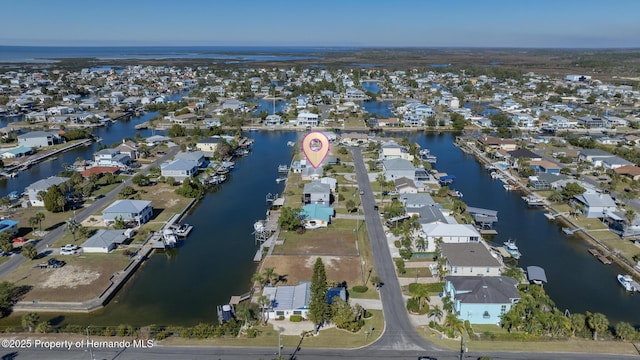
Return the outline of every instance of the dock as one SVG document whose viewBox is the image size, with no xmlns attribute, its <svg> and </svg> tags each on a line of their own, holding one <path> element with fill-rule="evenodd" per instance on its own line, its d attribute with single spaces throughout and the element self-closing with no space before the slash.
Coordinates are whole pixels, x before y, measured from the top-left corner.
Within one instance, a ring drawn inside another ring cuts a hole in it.
<svg viewBox="0 0 640 360">
<path fill-rule="evenodd" d="M 590 248 L 587 250 L 601 262 L 606 265 L 608 265 L 612 263 L 613 262 L 609 259 L 608 255 L 602 254 L 598 249 L 594 248 Z"/>
</svg>

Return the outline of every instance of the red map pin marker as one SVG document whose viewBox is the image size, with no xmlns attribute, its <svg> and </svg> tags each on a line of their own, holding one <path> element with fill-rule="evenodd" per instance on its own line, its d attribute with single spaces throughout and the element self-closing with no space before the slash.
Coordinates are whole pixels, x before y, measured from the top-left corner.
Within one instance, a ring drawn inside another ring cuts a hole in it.
<svg viewBox="0 0 640 360">
<path fill-rule="evenodd" d="M 304 137 L 302 141 L 302 148 L 303 152 L 307 159 L 314 168 L 318 168 L 325 158 L 329 152 L 329 139 L 324 133 L 320 132 L 311 132 Z"/>
</svg>

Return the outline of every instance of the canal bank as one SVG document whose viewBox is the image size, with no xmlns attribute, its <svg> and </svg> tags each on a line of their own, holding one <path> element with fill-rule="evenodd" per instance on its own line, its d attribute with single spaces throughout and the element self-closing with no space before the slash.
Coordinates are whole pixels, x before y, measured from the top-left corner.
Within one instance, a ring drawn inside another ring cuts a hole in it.
<svg viewBox="0 0 640 360">
<path fill-rule="evenodd" d="M 545 210 L 527 207 L 519 192 L 505 191 L 502 182 L 492 179 L 489 173 L 477 160 L 474 155 L 465 153 L 454 145 L 454 133 L 419 134 L 407 133 L 407 138 L 412 142 L 418 143 L 421 147 L 430 149 L 432 154 L 437 156 L 438 161 L 435 167 L 441 172 L 457 176 L 451 187 L 464 193 L 463 201 L 469 206 L 497 210 L 499 220 L 495 227 L 498 233 L 492 240 L 497 247 L 509 239 L 516 240 L 522 256 L 517 266 L 524 268 L 533 265 L 544 267 L 549 282 L 545 286 L 546 291 L 560 310 L 567 310 L 571 313 L 599 312 L 605 314 L 613 325 L 621 320 L 634 324 L 640 324 L 640 314 L 636 310 L 640 305 L 640 297 L 630 295 L 617 282 L 616 275 L 624 271 L 614 264 L 605 266 L 587 251 L 591 246 L 576 234 L 570 236 L 563 233 L 560 222 L 551 222 L 544 216 Z"/>
</svg>

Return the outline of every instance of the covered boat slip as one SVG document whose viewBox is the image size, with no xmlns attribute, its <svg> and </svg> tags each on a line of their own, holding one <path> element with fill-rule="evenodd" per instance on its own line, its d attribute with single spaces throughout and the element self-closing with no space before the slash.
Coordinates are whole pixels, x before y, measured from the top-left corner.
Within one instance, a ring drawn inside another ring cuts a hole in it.
<svg viewBox="0 0 640 360">
<path fill-rule="evenodd" d="M 494 224 L 498 221 L 497 214 L 498 212 L 494 210 L 478 208 L 474 207 L 467 207 L 467 212 L 469 212 L 473 218 L 477 226 L 481 228 L 492 228 Z"/>
<path fill-rule="evenodd" d="M 527 278 L 529 282 L 535 284 L 542 285 L 547 283 L 547 278 L 544 269 L 538 266 L 528 266 L 527 269 Z"/>
</svg>

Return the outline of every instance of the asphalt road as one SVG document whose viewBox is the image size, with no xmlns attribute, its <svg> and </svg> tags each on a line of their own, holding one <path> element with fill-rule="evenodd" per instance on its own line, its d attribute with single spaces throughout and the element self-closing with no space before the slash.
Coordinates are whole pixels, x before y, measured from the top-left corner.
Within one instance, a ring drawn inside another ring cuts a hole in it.
<svg viewBox="0 0 640 360">
<path fill-rule="evenodd" d="M 115 200 L 120 190 L 125 186 L 130 186 L 132 183 L 132 178 L 129 178 L 102 198 L 76 212 L 75 217 L 78 224 L 97 212 L 100 209 Z M 51 255 L 52 250 L 48 247 L 64 234 L 65 228 L 64 223 L 57 227 L 46 234 L 41 240 L 36 243 L 36 248 L 41 256 Z M 15 254 L 7 261 L 0 265 L 0 280 L 5 278 L 8 274 L 12 272 L 28 260 L 19 254 Z M 179 151 L 179 147 L 175 146 L 170 149 L 163 157 L 159 158 L 141 171 L 140 173 L 147 174 L 151 166 L 158 166 L 163 162 L 173 157 Z"/>
<path fill-rule="evenodd" d="M 367 172 L 360 148 L 355 147 L 351 148 L 359 190 L 365 193 L 361 197 L 362 205 L 365 216 L 365 221 L 372 248 L 374 264 L 377 276 L 381 279 L 384 284 L 379 290 L 385 319 L 385 328 L 381 337 L 373 344 L 369 348 L 377 350 L 404 350 L 435 351 L 435 347 L 418 335 L 409 319 L 402 294 L 388 246 L 386 238 L 378 211 L 374 209 L 375 202 Z"/>
</svg>

